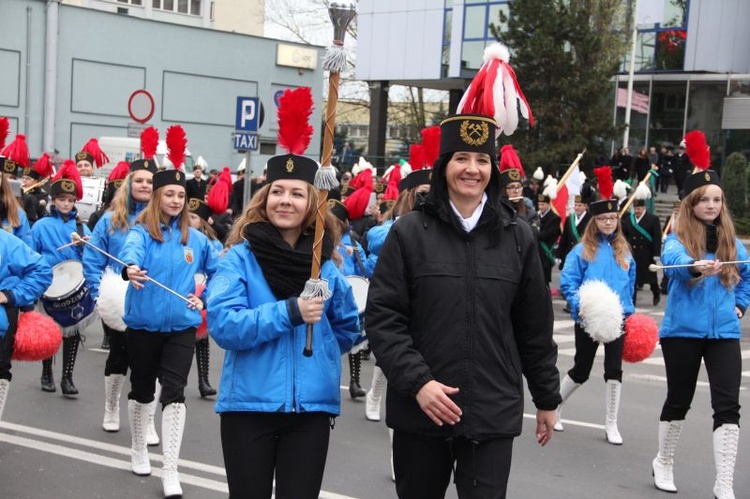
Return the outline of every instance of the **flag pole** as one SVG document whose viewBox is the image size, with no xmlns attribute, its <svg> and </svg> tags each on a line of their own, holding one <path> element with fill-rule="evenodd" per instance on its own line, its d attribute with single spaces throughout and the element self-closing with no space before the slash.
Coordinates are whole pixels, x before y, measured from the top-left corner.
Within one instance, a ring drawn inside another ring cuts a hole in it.
<svg viewBox="0 0 750 499">
<path fill-rule="evenodd" d="M 635 65 L 635 57 L 637 46 L 637 37 L 638 33 L 637 24 L 637 18 L 638 0 L 633 0 L 633 16 L 632 20 L 633 24 L 629 65 L 629 73 L 627 93 L 627 99 L 625 111 L 623 142 L 623 147 L 629 147 L 629 132 L 631 113 Z"/>
</svg>

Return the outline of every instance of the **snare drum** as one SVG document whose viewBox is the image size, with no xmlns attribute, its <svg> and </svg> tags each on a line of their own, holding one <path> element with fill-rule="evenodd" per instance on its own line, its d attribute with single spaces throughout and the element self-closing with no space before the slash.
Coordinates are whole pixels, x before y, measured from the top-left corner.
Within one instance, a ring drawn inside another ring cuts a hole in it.
<svg viewBox="0 0 750 499">
<path fill-rule="evenodd" d="M 358 312 L 360 315 L 364 314 L 366 306 L 367 298 L 369 287 L 369 282 L 366 278 L 359 276 L 351 275 L 346 277 L 352 288 L 355 301 L 358 307 Z"/>
<path fill-rule="evenodd" d="M 44 310 L 55 322 L 61 326 L 64 336 L 72 335 L 81 330 L 92 320 L 95 304 L 86 286 L 82 271 L 83 267 L 81 262 L 76 260 L 67 260 L 54 266 L 52 283 L 41 298 L 41 302 Z"/>
<path fill-rule="evenodd" d="M 106 186 L 106 179 L 94 177 L 82 177 L 81 180 L 83 188 L 83 195 L 81 200 L 76 202 L 76 207 L 80 218 L 85 222 L 101 207 L 104 193 Z"/>
</svg>

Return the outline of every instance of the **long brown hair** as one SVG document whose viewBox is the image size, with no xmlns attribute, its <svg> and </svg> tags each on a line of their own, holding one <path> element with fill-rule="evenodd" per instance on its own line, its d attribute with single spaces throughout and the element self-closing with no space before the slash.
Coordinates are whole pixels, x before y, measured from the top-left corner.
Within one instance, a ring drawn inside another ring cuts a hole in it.
<svg viewBox="0 0 750 499">
<path fill-rule="evenodd" d="M 683 245 L 690 256 L 697 260 L 704 259 L 707 252 L 706 245 L 706 235 L 705 224 L 695 216 L 694 209 L 704 195 L 708 187 L 707 185 L 695 189 L 684 198 L 680 205 L 678 216 L 679 222 L 675 231 L 678 239 Z M 718 243 L 716 257 L 721 261 L 732 261 L 737 259 L 736 236 L 734 225 L 725 200 L 724 193 L 722 188 L 722 208 L 714 224 L 716 226 Z M 734 286 L 741 281 L 737 264 L 722 265 L 719 275 L 720 281 L 726 289 Z"/>
<path fill-rule="evenodd" d="M 0 173 L 3 177 L 0 181 L 1 184 L 0 189 L 0 202 L 5 207 L 6 215 L 9 225 L 14 228 L 21 226 L 21 221 L 19 213 L 20 206 L 15 196 L 14 196 L 9 183 L 9 176 L 2 173 Z"/>
<path fill-rule="evenodd" d="M 253 194 L 249 206 L 245 211 L 235 222 L 231 231 L 226 240 L 225 247 L 229 248 L 244 241 L 243 234 L 246 226 L 253 223 L 265 222 L 270 223 L 266 210 L 268 196 L 273 183 L 268 183 Z M 318 192 L 313 185 L 307 184 L 308 203 L 302 225 L 302 234 L 314 234 L 318 200 Z M 337 226 L 335 217 L 328 210 L 324 220 L 326 232 L 328 231 L 333 242 L 333 252 L 329 257 L 339 264 L 340 256 L 336 250 L 340 240 L 340 232 Z"/>
<path fill-rule="evenodd" d="M 625 238 L 622 231 L 620 218 L 618 218 L 617 226 L 610 242 L 617 264 L 625 270 L 629 270 L 630 261 L 629 257 L 632 252 L 629 244 Z M 584 231 L 581 241 L 583 248 L 582 256 L 585 261 L 592 262 L 596 256 L 596 252 L 599 246 L 599 241 L 598 237 L 599 231 L 596 225 L 595 216 L 587 225 Z"/>
<path fill-rule="evenodd" d="M 110 232 L 113 233 L 117 230 L 127 231 L 130 229 L 129 216 L 130 212 L 133 208 L 136 202 L 132 197 L 132 185 L 134 172 L 130 172 L 117 191 L 116 191 L 109 208 L 112 212 Z M 147 171 L 145 170 L 136 170 L 139 171 Z"/>
<path fill-rule="evenodd" d="M 162 214 L 162 195 L 163 189 L 171 187 L 171 184 L 159 188 L 154 191 L 148 204 L 135 221 L 140 224 L 145 225 L 151 237 L 156 240 L 163 243 L 164 239 L 161 227 L 162 224 L 169 225 L 169 223 Z M 187 199 L 185 201 L 182 211 L 177 217 L 180 217 L 179 226 L 181 233 L 181 244 L 187 244 L 189 235 L 189 226 Z"/>
</svg>

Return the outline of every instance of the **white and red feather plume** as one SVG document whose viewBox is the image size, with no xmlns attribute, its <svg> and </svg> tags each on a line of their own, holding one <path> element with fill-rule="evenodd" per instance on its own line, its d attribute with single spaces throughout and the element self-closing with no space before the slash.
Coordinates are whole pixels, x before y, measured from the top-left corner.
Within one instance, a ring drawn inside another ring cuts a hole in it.
<svg viewBox="0 0 750 499">
<path fill-rule="evenodd" d="M 179 125 L 175 125 L 167 128 L 166 139 L 166 143 L 168 152 L 167 157 L 176 170 L 181 170 L 184 164 L 187 139 L 184 129 Z"/>
<path fill-rule="evenodd" d="M 279 100 L 278 117 L 279 130 L 278 135 L 279 145 L 290 154 L 303 155 L 310 143 L 313 132 L 313 128 L 308 121 L 313 111 L 313 99 L 310 87 L 300 87 L 293 90 L 285 90 Z"/>
<path fill-rule="evenodd" d="M 485 48 L 483 57 L 484 63 L 464 94 L 457 108 L 457 112 L 463 114 L 478 114 L 494 118 L 497 124 L 496 136 L 502 133 L 509 136 L 513 134 L 517 128 L 519 120 L 519 108 L 521 115 L 529 121 L 530 126 L 534 126 L 534 119 L 529 105 L 521 89 L 513 68 L 509 65 L 510 53 L 507 47 L 499 43 L 493 43 Z"/>
</svg>

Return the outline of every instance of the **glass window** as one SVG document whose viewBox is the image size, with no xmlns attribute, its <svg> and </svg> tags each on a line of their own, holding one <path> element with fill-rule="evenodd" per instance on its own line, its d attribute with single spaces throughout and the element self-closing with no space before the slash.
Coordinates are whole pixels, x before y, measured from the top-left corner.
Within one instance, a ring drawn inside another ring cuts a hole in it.
<svg viewBox="0 0 750 499">
<path fill-rule="evenodd" d="M 468 6 L 465 8 L 464 29 L 463 39 L 484 39 L 487 23 L 486 22 L 486 6 Z"/>
<path fill-rule="evenodd" d="M 193 15 L 201 16 L 201 0 L 191 0 L 191 8 L 190 13 Z"/>
<path fill-rule="evenodd" d="M 725 97 L 727 84 L 725 79 L 724 81 L 691 81 L 690 86 L 686 130 L 700 129 L 705 133 L 707 141 L 711 149 L 712 165 L 718 165 L 723 151 L 722 117 L 723 109 L 723 102 Z"/>
<path fill-rule="evenodd" d="M 652 88 L 651 111 L 649 129 L 649 143 L 654 144 L 667 144 L 678 145 L 683 135 L 683 125 L 686 101 L 686 94 L 687 86 L 686 82 L 662 82 L 654 81 Z"/>
<path fill-rule="evenodd" d="M 189 4 L 189 0 L 178 0 L 178 12 L 187 14 L 189 12 L 188 10 Z"/>
<path fill-rule="evenodd" d="M 462 69 L 473 69 L 478 70 L 481 66 L 483 62 L 483 54 L 485 46 L 485 41 L 464 41 L 462 49 L 462 61 L 461 65 Z"/>
<path fill-rule="evenodd" d="M 447 8 L 451 8 L 453 4 L 453 1 L 451 0 L 445 0 L 445 7 Z"/>
<path fill-rule="evenodd" d="M 156 9 L 161 9 L 161 0 L 152 0 L 152 7 Z"/>
<path fill-rule="evenodd" d="M 500 32 L 504 32 L 507 28 L 507 21 L 501 23 L 499 14 L 501 11 L 505 15 L 506 19 L 509 18 L 509 8 L 507 4 L 494 4 L 489 6 L 488 25 L 493 24 L 500 28 Z"/>
<path fill-rule="evenodd" d="M 174 0 L 163 0 L 163 8 L 164 10 L 173 11 L 174 9 Z"/>
</svg>

